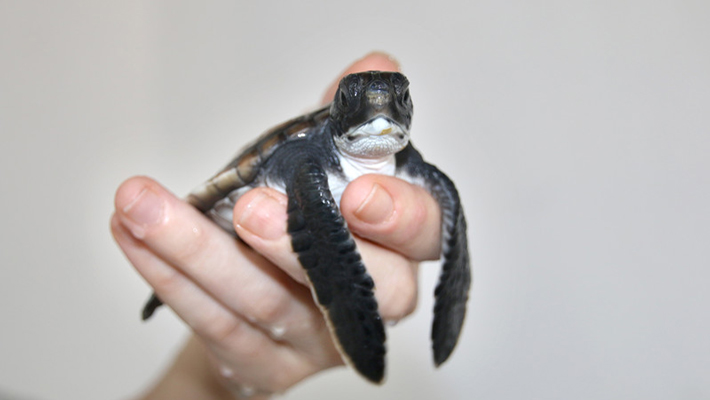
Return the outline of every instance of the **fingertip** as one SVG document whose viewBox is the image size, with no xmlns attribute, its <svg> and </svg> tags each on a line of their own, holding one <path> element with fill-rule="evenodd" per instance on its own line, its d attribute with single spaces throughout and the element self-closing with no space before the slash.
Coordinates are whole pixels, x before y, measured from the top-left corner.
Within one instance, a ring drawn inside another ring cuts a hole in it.
<svg viewBox="0 0 710 400">
<path fill-rule="evenodd" d="M 394 177 L 379 175 L 365 175 L 350 183 L 344 191 L 341 202 L 341 211 L 351 230 L 358 235 L 400 252 L 414 259 L 421 260 L 437 258 L 440 247 L 440 223 L 441 219 L 438 203 L 424 189 Z"/>
<path fill-rule="evenodd" d="M 140 193 L 144 190 L 147 185 L 145 181 L 147 179 L 140 176 L 136 176 L 128 179 L 121 183 L 117 189 L 114 198 L 114 205 L 117 213 L 121 212 L 137 198 Z"/>
<path fill-rule="evenodd" d="M 401 64 L 391 55 L 383 51 L 376 50 L 367 54 L 352 64 L 345 72 L 345 74 L 371 70 L 388 71 L 401 71 Z"/>
<path fill-rule="evenodd" d="M 117 190 L 115 197 L 115 203 L 116 213 L 120 219 L 123 225 L 127 227 L 136 238 L 141 239 L 145 237 L 146 231 L 152 227 L 157 226 L 165 222 L 167 213 L 167 199 L 165 195 L 166 191 L 162 189 L 156 182 L 146 177 L 133 177 L 122 183 Z"/>
<path fill-rule="evenodd" d="M 113 212 L 110 218 L 109 225 L 110 230 L 115 239 L 118 239 L 118 236 L 120 232 L 121 226 L 120 220 L 117 214 Z"/>
<path fill-rule="evenodd" d="M 152 178 L 138 175 L 127 179 L 118 186 L 114 198 L 114 202 L 116 213 L 120 216 L 125 212 L 126 208 L 130 206 L 145 190 L 150 190 L 158 196 L 168 201 L 177 200 L 176 196 Z"/>
<path fill-rule="evenodd" d="M 287 198 L 282 193 L 270 188 L 255 188 L 242 195 L 235 205 L 234 210 L 234 218 L 235 230 L 243 236 L 246 233 L 270 241 L 277 240 L 286 234 L 285 226 L 287 217 L 286 214 Z"/>
<path fill-rule="evenodd" d="M 238 236 L 254 250 L 265 257 L 299 283 L 306 285 L 307 281 L 305 273 L 292 249 L 290 237 L 287 233 L 287 209 L 288 201 L 285 195 L 272 188 L 261 187 L 250 190 L 240 197 L 234 208 L 234 227 Z"/>
<path fill-rule="evenodd" d="M 136 238 L 121 220 L 119 216 L 115 213 L 113 213 L 110 220 L 110 230 L 111 234 L 115 241 L 124 252 L 125 254 L 129 248 L 140 246 L 140 240 Z"/>
<path fill-rule="evenodd" d="M 354 214 L 363 204 L 373 196 L 373 191 L 380 189 L 389 196 L 395 196 L 399 191 L 406 190 L 410 184 L 398 178 L 391 176 L 376 174 L 366 174 L 357 178 L 348 184 L 343 193 L 341 204 L 341 211 Z"/>
<path fill-rule="evenodd" d="M 387 180 L 375 175 L 365 175 L 353 181 L 346 187 L 341 200 L 341 211 L 344 216 L 349 216 L 355 221 L 368 225 L 380 225 L 388 222 L 393 216 L 395 204 L 392 196 L 387 188 L 391 185 Z"/>
</svg>

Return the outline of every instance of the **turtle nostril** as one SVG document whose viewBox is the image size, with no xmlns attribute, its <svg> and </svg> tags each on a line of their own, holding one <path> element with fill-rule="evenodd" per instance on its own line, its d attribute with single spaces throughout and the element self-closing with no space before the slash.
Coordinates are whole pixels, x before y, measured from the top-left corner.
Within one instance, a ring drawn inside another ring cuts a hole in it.
<svg viewBox="0 0 710 400">
<path fill-rule="evenodd" d="M 388 86 L 385 82 L 380 80 L 376 80 L 370 84 L 368 90 L 371 91 L 387 91 L 388 87 Z"/>
</svg>

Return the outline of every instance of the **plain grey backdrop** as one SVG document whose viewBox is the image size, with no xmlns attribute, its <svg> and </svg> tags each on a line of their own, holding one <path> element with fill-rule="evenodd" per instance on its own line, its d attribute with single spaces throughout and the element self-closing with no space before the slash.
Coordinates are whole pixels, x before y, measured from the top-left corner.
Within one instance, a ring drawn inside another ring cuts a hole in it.
<svg viewBox="0 0 710 400">
<path fill-rule="evenodd" d="M 428 339 L 436 264 L 423 267 L 419 310 L 389 332 L 388 380 L 382 388 L 369 385 L 345 368 L 333 370 L 306 381 L 286 394 L 285 399 L 710 399 L 710 3 L 703 1 L 394 1 L 307 2 L 187 1 L 0 1 L 0 390 L 39 400 L 123 399 L 136 394 L 160 374 L 189 333 L 171 311 L 162 311 L 149 325 L 139 322 L 139 311 L 150 290 L 115 246 L 107 228 L 116 187 L 132 174 L 150 175 L 181 196 L 224 165 L 240 147 L 271 126 L 313 107 L 334 77 L 350 62 L 376 48 L 396 55 L 410 79 L 414 105 L 413 140 L 428 159 L 447 171 L 459 186 L 469 221 L 475 280 L 468 317 L 459 346 L 450 361 L 436 371 L 432 366 Z"/>
</svg>

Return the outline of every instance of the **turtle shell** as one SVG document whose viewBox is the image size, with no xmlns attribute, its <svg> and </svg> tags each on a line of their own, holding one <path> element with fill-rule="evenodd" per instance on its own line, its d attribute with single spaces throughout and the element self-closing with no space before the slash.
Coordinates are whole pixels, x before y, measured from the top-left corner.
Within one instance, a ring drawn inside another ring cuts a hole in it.
<svg viewBox="0 0 710 400">
<path fill-rule="evenodd" d="M 253 142 L 242 149 L 232 161 L 215 175 L 190 193 L 186 201 L 204 213 L 208 213 L 222 200 L 227 198 L 233 193 L 238 190 L 252 185 L 258 177 L 261 166 L 277 148 L 288 141 L 307 136 L 314 128 L 322 125 L 330 117 L 330 106 L 326 106 L 317 110 L 285 122 L 265 132 Z M 236 198 L 229 203 L 233 206 Z"/>
</svg>

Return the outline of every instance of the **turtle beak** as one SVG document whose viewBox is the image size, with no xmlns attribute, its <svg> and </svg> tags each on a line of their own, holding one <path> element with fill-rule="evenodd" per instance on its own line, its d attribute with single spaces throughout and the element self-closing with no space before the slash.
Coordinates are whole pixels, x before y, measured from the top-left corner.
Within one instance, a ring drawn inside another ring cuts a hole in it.
<svg viewBox="0 0 710 400">
<path fill-rule="evenodd" d="M 396 122 L 383 113 L 377 115 L 351 132 L 352 133 L 356 132 L 360 135 L 375 136 L 384 136 L 399 132 L 406 130 Z"/>
<path fill-rule="evenodd" d="M 394 135 L 408 135 L 406 128 L 400 125 L 400 124 L 383 114 L 378 114 L 378 115 L 359 126 L 348 131 L 345 136 L 352 138 L 361 137 L 384 137 Z"/>
</svg>

